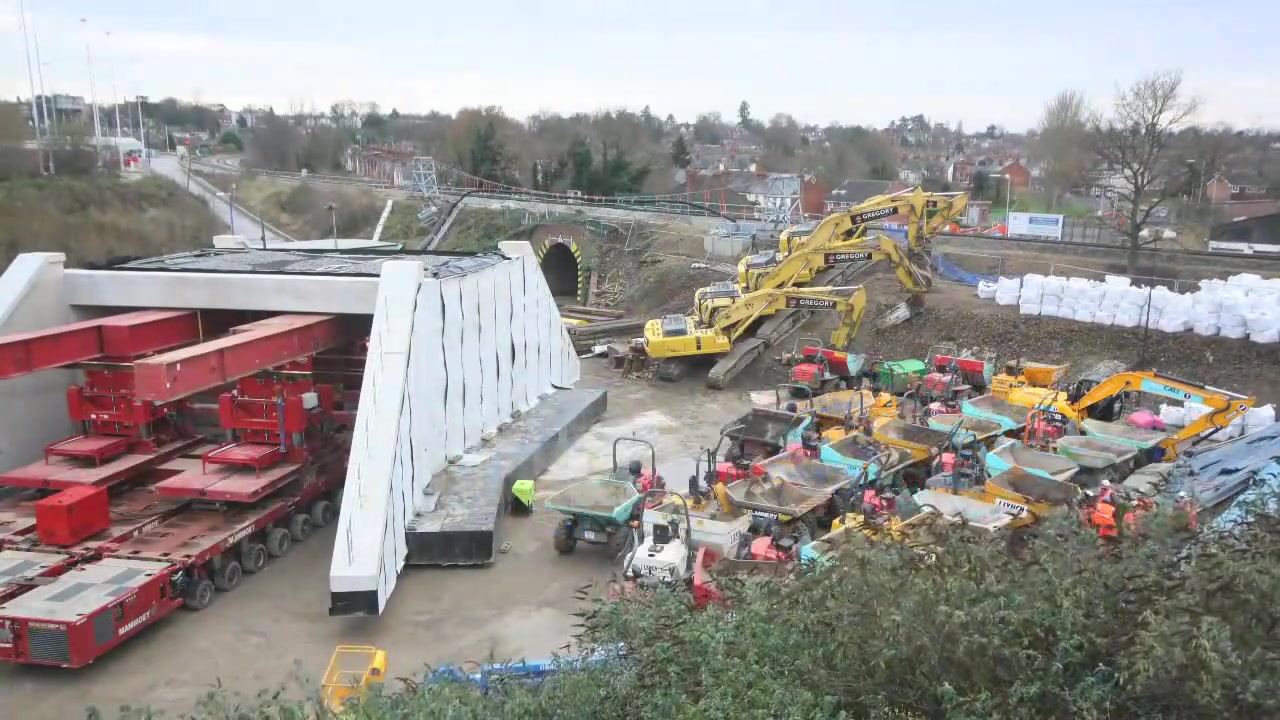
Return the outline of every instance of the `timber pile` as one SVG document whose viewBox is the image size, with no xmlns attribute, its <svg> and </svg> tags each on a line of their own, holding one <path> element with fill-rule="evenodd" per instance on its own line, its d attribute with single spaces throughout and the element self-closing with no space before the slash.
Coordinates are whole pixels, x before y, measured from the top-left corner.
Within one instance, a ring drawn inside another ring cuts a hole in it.
<svg viewBox="0 0 1280 720">
<path fill-rule="evenodd" d="M 580 354 L 589 352 L 593 346 L 605 344 L 615 341 L 625 342 L 642 334 L 645 320 L 618 317 L 614 319 L 602 319 L 579 325 L 567 325 L 566 329 L 574 343 L 575 351 Z"/>
</svg>

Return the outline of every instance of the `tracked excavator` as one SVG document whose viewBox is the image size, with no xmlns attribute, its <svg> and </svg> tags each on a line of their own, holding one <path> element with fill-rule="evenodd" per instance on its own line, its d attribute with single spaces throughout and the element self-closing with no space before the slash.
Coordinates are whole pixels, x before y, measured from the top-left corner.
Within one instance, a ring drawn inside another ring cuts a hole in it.
<svg viewBox="0 0 1280 720">
<path fill-rule="evenodd" d="M 962 213 L 969 199 L 965 194 L 925 193 L 919 188 L 875 197 L 814 223 L 792 227 L 781 234 L 778 252 L 767 252 L 742 259 L 735 282 L 714 284 L 696 291 L 694 316 L 704 316 L 736 305 L 760 292 L 793 289 L 808 285 L 831 287 L 842 283 L 851 265 L 866 262 L 889 261 L 912 300 L 893 309 L 878 325 L 886 326 L 911 316 L 911 306 L 919 307 L 932 282 L 926 240 Z M 714 352 L 725 354 L 708 375 L 708 385 L 719 389 L 763 351 L 798 328 L 818 306 L 774 302 L 751 308 L 752 321 L 747 329 L 738 328 L 731 349 L 722 347 Z M 908 241 L 906 249 L 884 235 L 867 236 L 869 223 L 898 215 L 906 216 Z M 647 324 L 645 345 L 654 345 L 652 338 L 666 338 L 659 330 L 669 317 Z M 659 376 L 670 377 L 672 373 L 660 364 Z M 658 348 L 668 343 L 656 342 Z"/>
<path fill-rule="evenodd" d="M 777 288 L 742 293 L 732 281 L 724 281 L 698 290 L 695 294 L 695 307 L 692 315 L 671 315 L 648 321 L 644 327 L 643 350 L 651 362 L 657 362 L 657 377 L 666 380 L 679 380 L 695 360 L 714 358 L 718 360 L 708 374 L 707 384 L 719 389 L 769 345 L 765 338 L 758 337 L 741 337 L 756 326 L 761 318 L 784 309 L 829 310 L 840 313 L 840 323 L 831 335 L 831 347 L 845 349 L 859 329 L 866 306 L 867 294 L 862 286 L 840 287 Z"/>
<path fill-rule="evenodd" d="M 848 209 L 831 215 L 819 221 L 792 226 L 780 234 L 778 252 L 766 251 L 742 258 L 738 267 L 738 285 L 745 287 L 759 284 L 757 278 L 772 271 L 794 253 L 801 250 L 819 251 L 840 244 L 847 253 L 859 250 L 858 241 L 865 243 L 865 250 L 883 249 L 881 238 L 868 238 L 870 223 L 903 214 L 907 220 L 907 253 L 912 264 L 927 271 L 930 266 L 927 250 L 928 239 L 961 215 L 967 206 L 968 196 L 962 193 L 925 193 L 918 187 L 896 193 L 871 197 Z M 811 261 L 790 277 L 793 284 L 805 284 L 817 280 L 817 285 L 832 282 L 833 278 L 816 278 L 817 274 L 839 263 L 819 263 Z"/>
</svg>

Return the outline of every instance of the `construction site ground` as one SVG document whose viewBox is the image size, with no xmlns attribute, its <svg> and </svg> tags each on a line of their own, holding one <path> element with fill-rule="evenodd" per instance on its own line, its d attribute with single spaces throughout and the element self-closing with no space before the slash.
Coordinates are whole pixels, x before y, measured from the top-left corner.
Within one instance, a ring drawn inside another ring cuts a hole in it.
<svg viewBox="0 0 1280 720">
<path fill-rule="evenodd" d="M 245 697 L 280 688 L 295 696 L 314 690 L 336 644 L 371 644 L 388 650 L 392 677 L 419 677 L 426 667 L 459 662 L 548 657 L 571 641 L 577 589 L 590 584 L 599 591 L 619 565 L 600 547 L 580 545 L 574 555 L 558 556 L 550 540 L 559 514 L 539 509 L 533 515 L 504 518 L 500 534 L 512 547 L 486 568 L 411 568 L 404 573 L 383 617 L 329 618 L 327 581 L 334 534 L 332 526 L 294 548 L 287 559 L 273 563 L 199 614 L 180 611 L 83 670 L 69 670 L 24 666 L 0 666 L 0 707 L 21 708 L 24 719 L 84 718 L 86 706 L 96 706 L 105 718 L 115 718 L 119 706 L 149 706 L 171 717 L 191 710 L 195 703 L 218 686 Z M 537 483 L 540 501 L 579 479 L 609 471 L 613 438 L 633 435 L 655 443 L 659 471 L 674 487 L 684 487 L 699 447 L 716 443 L 720 426 L 749 406 L 742 394 L 619 379 L 601 362 L 584 360 L 581 387 L 604 387 L 609 391 L 607 415 L 567 451 Z M 649 457 L 628 449 L 620 455 L 620 463 Z"/>
<path fill-rule="evenodd" d="M 922 358 L 931 345 L 947 342 L 960 348 L 994 351 L 1000 359 L 1019 358 L 1040 362 L 1069 363 L 1076 369 L 1090 368 L 1104 362 L 1117 362 L 1131 368 L 1151 368 L 1232 391 L 1256 394 L 1261 403 L 1280 402 L 1280 376 L 1275 371 L 1275 363 L 1280 360 L 1280 345 L 1262 345 L 1239 339 L 1198 336 L 1190 332 L 1166 333 L 1153 329 L 1109 327 L 1056 318 L 1020 315 L 1016 306 L 998 306 L 992 301 L 978 298 L 974 287 L 939 282 L 929 294 L 924 310 L 903 324 L 879 332 L 870 327 L 877 311 L 898 298 L 895 278 L 881 271 L 871 278 L 857 278 L 866 283 L 875 309 L 869 309 L 853 349 L 876 359 Z M 745 390 L 766 388 L 785 381 L 790 371 L 776 361 L 777 348 L 737 378 L 732 387 Z M 827 339 L 836 320 L 829 316 L 815 316 L 792 337 L 808 336 Z"/>
</svg>

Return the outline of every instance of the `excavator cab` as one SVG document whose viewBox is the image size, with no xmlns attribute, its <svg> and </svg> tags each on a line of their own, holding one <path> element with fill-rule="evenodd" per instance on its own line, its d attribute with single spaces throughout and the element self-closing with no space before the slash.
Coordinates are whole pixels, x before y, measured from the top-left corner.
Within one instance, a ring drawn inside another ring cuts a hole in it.
<svg viewBox="0 0 1280 720">
<path fill-rule="evenodd" d="M 348 701 L 363 697 L 372 685 L 385 683 L 387 664 L 386 651 L 369 646 L 355 646 L 345 645 L 335 648 L 321 685 L 321 699 L 332 713 L 340 713 Z"/>
<path fill-rule="evenodd" d="M 1120 420 L 1123 416 L 1126 403 L 1125 399 L 1126 393 L 1121 392 L 1093 404 L 1084 409 L 1089 419 L 1113 422 Z M 1073 405 L 1077 403 L 1106 378 L 1086 377 L 1075 382 L 1068 391 L 1068 402 Z"/>
</svg>

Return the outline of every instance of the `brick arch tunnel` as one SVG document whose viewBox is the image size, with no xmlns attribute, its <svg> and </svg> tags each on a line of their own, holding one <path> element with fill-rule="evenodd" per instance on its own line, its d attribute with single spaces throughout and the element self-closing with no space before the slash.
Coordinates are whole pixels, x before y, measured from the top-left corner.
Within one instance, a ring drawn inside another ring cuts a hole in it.
<svg viewBox="0 0 1280 720">
<path fill-rule="evenodd" d="M 586 280 L 586 271 L 582 249 L 576 241 L 571 238 L 556 237 L 544 240 L 536 247 L 536 256 L 551 293 L 558 298 L 574 297 L 579 302 L 585 302 L 587 293 Z"/>
</svg>

